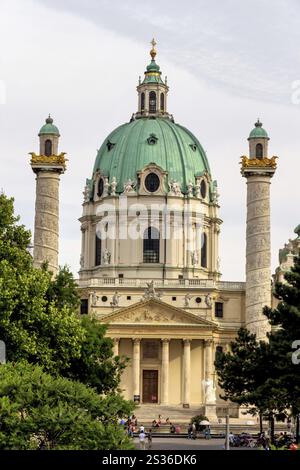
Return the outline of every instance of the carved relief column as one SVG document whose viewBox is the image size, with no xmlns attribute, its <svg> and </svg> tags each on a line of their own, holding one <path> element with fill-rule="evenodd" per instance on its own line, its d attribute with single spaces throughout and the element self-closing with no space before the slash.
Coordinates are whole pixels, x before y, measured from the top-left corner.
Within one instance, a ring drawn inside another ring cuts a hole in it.
<svg viewBox="0 0 300 470">
<path fill-rule="evenodd" d="M 183 339 L 183 407 L 185 408 L 189 408 L 190 400 L 190 352 L 191 340 L 187 339 Z"/>
<path fill-rule="evenodd" d="M 119 348 L 120 338 L 115 338 L 113 339 L 114 345 L 113 349 L 114 353 L 114 356 L 119 356 Z"/>
<path fill-rule="evenodd" d="M 132 369 L 133 375 L 133 394 L 134 396 L 138 396 L 135 401 L 139 402 L 140 400 L 140 339 L 138 338 L 134 338 L 133 341 L 133 371 Z"/>
<path fill-rule="evenodd" d="M 271 257 L 270 234 L 270 188 L 271 178 L 275 171 L 276 165 L 272 159 L 266 158 L 260 159 L 243 157 L 242 168 L 242 175 L 247 178 L 247 218 L 246 241 L 246 326 L 251 332 L 256 334 L 258 340 L 265 339 L 270 327 L 266 317 L 262 314 L 263 306 L 271 306 Z"/>
<path fill-rule="evenodd" d="M 169 339 L 164 338 L 163 340 L 162 338 L 162 372 L 161 370 L 162 391 L 161 404 L 165 404 L 164 405 L 168 404 L 169 398 L 169 343 Z"/>
</svg>

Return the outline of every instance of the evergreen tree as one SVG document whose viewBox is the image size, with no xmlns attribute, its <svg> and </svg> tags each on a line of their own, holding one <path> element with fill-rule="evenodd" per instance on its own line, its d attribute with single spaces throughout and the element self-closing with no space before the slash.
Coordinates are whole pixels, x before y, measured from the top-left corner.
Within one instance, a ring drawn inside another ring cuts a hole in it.
<svg viewBox="0 0 300 470">
<path fill-rule="evenodd" d="M 286 407 L 290 409 L 293 416 L 298 416 L 298 428 L 299 426 L 300 402 L 300 256 L 294 257 L 294 265 L 289 272 L 285 274 L 286 283 L 276 283 L 274 295 L 280 301 L 275 309 L 264 307 L 264 313 L 268 318 L 272 326 L 272 331 L 269 335 L 269 356 L 273 366 L 270 376 L 266 376 L 266 387 L 277 391 L 278 403 L 278 408 L 281 401 L 286 402 Z"/>
<path fill-rule="evenodd" d="M 218 354 L 215 363 L 220 385 L 224 392 L 223 398 L 237 403 L 246 406 L 251 413 L 267 414 L 271 419 L 272 428 L 274 425 L 274 416 L 290 412 L 295 416 L 299 417 L 300 409 L 300 355 L 293 348 L 300 339 L 300 259 L 298 255 L 290 272 L 285 274 L 286 283 L 276 283 L 274 295 L 280 301 L 275 309 L 264 307 L 264 313 L 271 323 L 272 329 L 266 342 L 257 342 L 255 335 L 251 335 L 246 329 L 240 329 L 236 340 L 231 343 L 232 352 Z"/>
</svg>

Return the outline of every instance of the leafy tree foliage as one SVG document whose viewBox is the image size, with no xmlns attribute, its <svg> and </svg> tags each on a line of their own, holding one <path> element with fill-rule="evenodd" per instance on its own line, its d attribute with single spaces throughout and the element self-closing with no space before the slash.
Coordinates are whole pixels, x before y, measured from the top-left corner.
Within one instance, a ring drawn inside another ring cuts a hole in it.
<svg viewBox="0 0 300 470">
<path fill-rule="evenodd" d="M 132 404 L 123 400 L 117 395 L 113 394 L 106 398 L 102 398 L 92 389 L 78 382 L 59 377 L 54 378 L 50 375 L 44 372 L 42 367 L 22 362 L 3 365 L 0 368 L 0 450 L 19 450 L 38 449 L 59 450 L 63 449 L 76 450 L 97 450 L 130 449 L 134 446 L 125 433 L 123 427 L 118 424 L 118 418 L 129 415 L 132 410 Z"/>
<path fill-rule="evenodd" d="M 45 265 L 42 269 L 34 269 L 31 255 L 27 248 L 30 243 L 30 232 L 18 223 L 19 219 L 14 216 L 13 200 L 1 194 L 0 199 L 0 339 L 6 342 L 7 361 L 18 361 L 22 359 L 43 366 L 44 370 L 54 375 L 60 374 L 80 381 L 96 388 L 99 393 L 114 391 L 118 386 L 121 372 L 127 362 L 113 356 L 111 339 L 104 337 L 106 331 L 105 327 L 92 320 L 80 318 L 77 311 L 79 300 L 75 281 L 71 272 L 65 267 L 61 269 L 54 280 Z"/>
</svg>

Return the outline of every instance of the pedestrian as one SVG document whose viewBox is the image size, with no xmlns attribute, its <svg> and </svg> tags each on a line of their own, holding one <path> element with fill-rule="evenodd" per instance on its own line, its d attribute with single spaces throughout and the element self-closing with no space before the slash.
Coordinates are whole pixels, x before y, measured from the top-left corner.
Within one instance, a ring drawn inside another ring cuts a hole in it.
<svg viewBox="0 0 300 470">
<path fill-rule="evenodd" d="M 147 435 L 148 445 L 148 449 L 151 449 L 152 447 L 152 429 L 150 428 Z"/>
<path fill-rule="evenodd" d="M 192 437 L 193 428 L 191 422 L 188 427 L 188 439 L 191 439 Z"/>
<path fill-rule="evenodd" d="M 192 437 L 195 441 L 196 437 L 196 425 L 193 421 L 192 426 Z"/>
<path fill-rule="evenodd" d="M 142 424 L 139 429 L 139 432 L 144 432 L 145 430 L 144 426 Z"/>
<path fill-rule="evenodd" d="M 140 432 L 139 436 L 140 448 L 141 450 L 145 450 L 145 436 L 146 438 L 144 431 L 144 430 Z"/>
</svg>

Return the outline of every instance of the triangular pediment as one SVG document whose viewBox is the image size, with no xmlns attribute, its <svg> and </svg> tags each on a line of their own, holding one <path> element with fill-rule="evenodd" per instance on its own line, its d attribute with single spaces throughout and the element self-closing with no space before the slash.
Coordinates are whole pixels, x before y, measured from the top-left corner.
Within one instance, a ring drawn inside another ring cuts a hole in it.
<svg viewBox="0 0 300 470">
<path fill-rule="evenodd" d="M 125 324 L 146 325 L 150 324 L 165 325 L 192 325 L 213 328 L 217 326 L 215 322 L 204 319 L 192 313 L 183 310 L 156 299 L 150 299 L 134 304 L 128 307 L 118 309 L 114 312 L 104 316 L 100 320 L 101 322 L 109 324 Z"/>
</svg>

